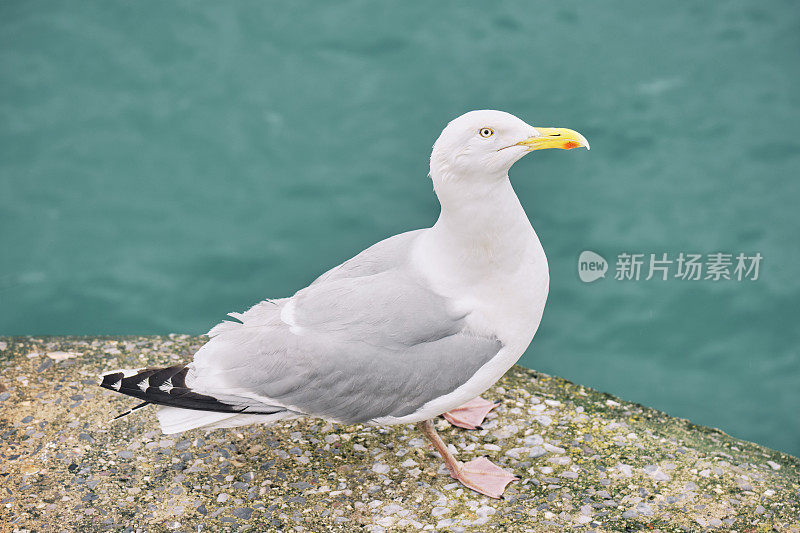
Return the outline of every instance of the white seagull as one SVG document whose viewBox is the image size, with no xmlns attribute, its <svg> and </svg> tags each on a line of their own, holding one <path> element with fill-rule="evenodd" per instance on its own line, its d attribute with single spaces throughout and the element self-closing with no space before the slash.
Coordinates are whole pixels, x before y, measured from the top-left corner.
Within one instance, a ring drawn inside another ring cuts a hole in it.
<svg viewBox="0 0 800 533">
<path fill-rule="evenodd" d="M 549 276 L 545 252 L 509 181 L 508 171 L 515 162 L 531 151 L 549 148 L 590 147 L 584 136 L 570 129 L 534 127 L 506 112 L 478 109 L 450 121 L 434 144 L 430 160 L 430 176 L 442 210 L 433 227 L 403 233 L 379 242 L 326 273 L 289 298 L 265 300 L 214 327 L 191 363 L 168 367 L 117 371 L 104 374 L 101 386 L 145 401 L 161 406 L 157 414 L 164 433 L 176 433 L 199 427 L 230 427 L 304 416 L 348 424 L 362 423 L 381 425 L 416 423 L 443 458 L 453 478 L 476 491 L 497 499 L 514 476 L 482 457 L 463 464 L 455 459 L 434 429 L 432 419 L 442 414 L 459 426 L 475 428 L 494 405 L 477 397 L 495 383 L 525 352 L 539 326 L 548 292 Z"/>
</svg>

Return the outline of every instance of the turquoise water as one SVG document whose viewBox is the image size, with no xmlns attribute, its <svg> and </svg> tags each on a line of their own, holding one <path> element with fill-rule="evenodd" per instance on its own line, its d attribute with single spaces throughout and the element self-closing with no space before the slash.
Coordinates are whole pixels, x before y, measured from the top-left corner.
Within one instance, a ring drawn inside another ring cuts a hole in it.
<svg viewBox="0 0 800 533">
<path fill-rule="evenodd" d="M 522 363 L 800 456 L 800 312 L 799 239 L 800 9 L 795 2 L 616 2 L 570 4 L 549 2 L 438 3 L 302 2 L 2 2 L 0 9 L 0 334 L 100 334 L 204 332 L 228 311 L 243 309 L 261 298 L 289 295 L 325 270 L 385 236 L 432 224 L 438 211 L 426 171 L 430 147 L 446 121 L 472 108 L 502 108 L 534 124 L 577 128 L 591 141 L 592 150 L 536 152 L 515 166 L 511 178 L 548 254 L 552 276 L 551 294 L 540 331 Z M 612 274 L 618 253 L 760 252 L 764 258 L 757 281 L 617 281 Z M 577 256 L 584 250 L 596 251 L 611 263 L 607 278 L 588 284 L 577 278 Z"/>
</svg>

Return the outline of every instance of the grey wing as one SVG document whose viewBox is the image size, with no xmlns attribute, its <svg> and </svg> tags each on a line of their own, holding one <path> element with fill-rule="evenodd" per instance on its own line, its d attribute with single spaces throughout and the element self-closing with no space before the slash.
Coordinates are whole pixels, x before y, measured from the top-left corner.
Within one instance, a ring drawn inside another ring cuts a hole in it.
<svg viewBox="0 0 800 533">
<path fill-rule="evenodd" d="M 391 261 L 382 253 L 372 255 L 371 265 L 346 263 L 289 299 L 262 303 L 239 317 L 243 323 L 225 323 L 211 332 L 213 338 L 196 354 L 193 371 L 196 387 L 215 394 L 244 395 L 261 398 L 294 411 L 350 423 L 363 422 L 387 416 L 399 417 L 413 413 L 429 401 L 453 391 L 465 382 L 498 353 L 502 346 L 496 338 L 475 335 L 467 329 L 464 315 L 454 311 L 448 301 L 428 288 L 409 266 L 401 247 L 390 249 Z"/>
<path fill-rule="evenodd" d="M 390 237 L 371 246 L 347 261 L 329 270 L 317 278 L 312 285 L 334 280 L 347 278 L 362 277 L 386 271 L 396 267 L 407 259 L 410 248 L 416 238 L 426 230 L 422 229 L 407 232 Z"/>
</svg>

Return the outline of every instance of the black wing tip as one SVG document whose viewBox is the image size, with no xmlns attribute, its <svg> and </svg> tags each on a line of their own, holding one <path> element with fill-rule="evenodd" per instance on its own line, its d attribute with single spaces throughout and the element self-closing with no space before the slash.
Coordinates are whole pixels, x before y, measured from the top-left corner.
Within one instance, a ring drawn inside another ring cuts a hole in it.
<svg viewBox="0 0 800 533">
<path fill-rule="evenodd" d="M 186 379 L 189 369 L 187 364 L 179 364 L 166 367 L 153 367 L 114 371 L 103 375 L 99 385 L 106 389 L 145 401 L 134 409 L 139 408 L 149 403 L 203 411 L 228 412 L 236 413 L 247 408 L 229 404 L 212 396 L 199 393 L 186 386 Z M 130 410 L 116 417 L 115 420 L 130 413 Z M 161 388 L 164 384 L 168 384 L 167 388 Z"/>
<path fill-rule="evenodd" d="M 277 410 L 270 410 L 262 413 L 252 409 L 250 405 L 233 404 L 213 396 L 196 392 L 186 385 L 186 378 L 190 368 L 185 364 L 180 364 L 167 367 L 113 371 L 103 376 L 99 386 L 144 401 L 132 409 L 117 416 L 114 421 L 147 404 L 154 404 L 201 411 L 234 413 L 273 414 Z"/>
<path fill-rule="evenodd" d="M 101 387 L 112 390 L 116 390 L 114 385 L 121 381 L 124 377 L 124 373 L 120 371 L 121 372 L 115 372 L 103 375 L 100 377 L 102 378 L 99 384 Z"/>
</svg>

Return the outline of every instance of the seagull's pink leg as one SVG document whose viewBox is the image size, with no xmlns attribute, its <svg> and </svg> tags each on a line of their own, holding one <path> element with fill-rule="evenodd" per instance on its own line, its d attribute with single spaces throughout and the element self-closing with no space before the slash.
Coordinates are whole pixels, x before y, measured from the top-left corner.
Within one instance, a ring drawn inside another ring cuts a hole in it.
<svg viewBox="0 0 800 533">
<path fill-rule="evenodd" d="M 442 457 L 452 477 L 470 489 L 493 498 L 501 498 L 507 484 L 518 479 L 513 475 L 497 466 L 487 459 L 483 457 L 464 463 L 458 462 L 447 449 L 446 445 L 438 435 L 431 420 L 417 423 L 417 426 L 430 441 Z"/>
<path fill-rule="evenodd" d="M 488 413 L 497 406 L 497 404 L 486 400 L 480 397 L 477 397 L 457 408 L 442 414 L 447 421 L 456 426 L 467 429 L 477 429 L 483 421 Z"/>
</svg>

